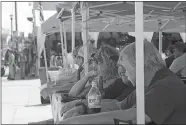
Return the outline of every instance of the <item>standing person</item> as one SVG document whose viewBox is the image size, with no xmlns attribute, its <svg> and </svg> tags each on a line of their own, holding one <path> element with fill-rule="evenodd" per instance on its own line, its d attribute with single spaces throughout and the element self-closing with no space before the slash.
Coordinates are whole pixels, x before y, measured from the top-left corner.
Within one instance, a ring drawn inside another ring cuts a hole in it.
<svg viewBox="0 0 186 125">
<path fill-rule="evenodd" d="M 29 69 L 28 72 L 29 70 L 28 75 L 29 77 L 31 75 L 32 67 L 32 46 L 33 45 L 29 44 L 28 51 L 28 68 Z"/>
<path fill-rule="evenodd" d="M 30 49 L 31 47 L 30 51 L 31 49 L 30 54 L 30 75 L 34 76 L 34 69 L 35 71 L 34 64 L 34 57 L 35 59 L 34 50 L 34 43 L 32 42 Z"/>
<path fill-rule="evenodd" d="M 21 51 L 20 56 L 21 60 L 20 58 L 20 71 L 21 79 L 25 79 L 25 68 L 26 58 L 24 52 L 25 51 Z"/>
<path fill-rule="evenodd" d="M 9 68 L 9 72 L 8 79 L 11 80 L 15 80 L 16 67 L 15 62 L 15 54 L 14 56 L 13 51 L 9 50 L 8 51 L 9 58 L 8 59 Z"/>
<path fill-rule="evenodd" d="M 33 57 L 33 70 L 32 75 L 35 76 L 36 74 L 36 64 L 37 54 L 37 50 L 36 45 L 34 40 L 33 48 L 32 52 L 33 56 L 32 59 Z"/>
<path fill-rule="evenodd" d="M 56 66 L 56 62 L 55 53 L 54 51 L 51 52 L 50 63 L 50 67 L 55 67 Z"/>
<path fill-rule="evenodd" d="M 25 61 L 25 76 L 28 76 L 28 69 L 29 71 L 28 66 L 28 49 L 26 48 L 24 49 Z"/>
</svg>

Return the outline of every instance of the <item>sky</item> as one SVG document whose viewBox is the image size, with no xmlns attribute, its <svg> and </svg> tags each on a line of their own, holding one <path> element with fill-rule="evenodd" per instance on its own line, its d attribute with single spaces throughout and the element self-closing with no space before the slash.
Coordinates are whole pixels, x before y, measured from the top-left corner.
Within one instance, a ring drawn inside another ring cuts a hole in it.
<svg viewBox="0 0 186 125">
<path fill-rule="evenodd" d="M 32 23 L 27 20 L 27 17 L 32 17 L 32 3 L 30 7 L 29 4 L 30 3 L 32 2 L 17 2 L 17 11 L 18 27 L 18 31 L 20 32 L 24 32 L 26 37 L 27 36 L 29 32 L 30 34 L 32 31 Z M 12 14 L 14 15 L 13 22 L 13 28 L 15 31 L 15 3 L 13 2 L 2 2 L 2 28 L 6 28 L 11 29 L 11 25 L 10 16 Z M 51 16 L 57 12 L 55 11 L 45 11 L 43 12 L 45 20 L 49 18 Z"/>
</svg>

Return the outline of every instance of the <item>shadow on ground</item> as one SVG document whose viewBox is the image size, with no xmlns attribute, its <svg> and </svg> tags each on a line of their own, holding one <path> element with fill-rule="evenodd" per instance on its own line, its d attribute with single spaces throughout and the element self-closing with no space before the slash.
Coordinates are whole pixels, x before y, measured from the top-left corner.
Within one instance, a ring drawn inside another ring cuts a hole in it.
<svg viewBox="0 0 186 125">
<path fill-rule="evenodd" d="M 33 124 L 31 125 L 36 124 L 46 124 L 44 125 L 49 124 L 54 124 L 54 120 L 52 119 L 50 119 L 48 120 L 36 122 L 31 122 L 27 124 L 29 125 Z"/>
<path fill-rule="evenodd" d="M 36 105 L 27 105 L 23 107 L 33 107 L 42 106 L 46 106 L 51 104 L 38 104 Z"/>
</svg>

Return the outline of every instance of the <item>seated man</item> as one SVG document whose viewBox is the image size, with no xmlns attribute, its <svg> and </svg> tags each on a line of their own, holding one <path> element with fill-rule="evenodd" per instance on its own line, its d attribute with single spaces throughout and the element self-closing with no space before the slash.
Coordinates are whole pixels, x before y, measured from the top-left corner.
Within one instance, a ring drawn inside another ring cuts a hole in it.
<svg viewBox="0 0 186 125">
<path fill-rule="evenodd" d="M 186 124 L 186 87 L 184 83 L 173 73 L 168 69 L 166 68 L 165 63 L 157 49 L 149 42 L 145 41 L 144 44 L 144 60 L 145 96 L 145 119 L 146 123 L 153 122 L 157 124 Z M 107 112 L 95 114 L 87 115 L 73 117 L 62 121 L 58 124 L 114 124 L 114 119 L 118 119 L 126 121 L 130 120 L 134 123 L 136 123 L 136 96 L 135 91 L 125 99 L 119 104 L 120 110 L 118 110 Z M 136 79 L 136 70 L 135 43 L 133 43 L 124 48 L 120 53 L 119 63 L 126 68 L 126 74 L 131 82 L 135 87 Z"/>
<path fill-rule="evenodd" d="M 174 55 L 176 59 L 175 59 L 169 68 L 171 68 L 169 69 L 178 75 L 178 76 L 182 77 L 186 77 L 186 45 L 183 43 L 176 43 L 174 46 L 175 50 L 174 48 Z"/>
</svg>

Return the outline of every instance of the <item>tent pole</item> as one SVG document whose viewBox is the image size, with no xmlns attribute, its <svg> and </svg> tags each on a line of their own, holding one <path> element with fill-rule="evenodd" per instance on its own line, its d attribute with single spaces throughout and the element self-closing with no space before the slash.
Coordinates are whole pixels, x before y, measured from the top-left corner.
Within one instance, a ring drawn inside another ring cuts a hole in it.
<svg viewBox="0 0 186 125">
<path fill-rule="evenodd" d="M 46 53 L 45 44 L 44 46 L 44 50 L 42 51 L 44 51 L 43 55 L 44 53 L 44 58 L 46 71 L 47 82 L 49 82 L 48 75 L 48 67 L 47 62 Z"/>
<path fill-rule="evenodd" d="M 74 7 L 71 11 L 72 17 L 72 53 L 75 47 L 75 16 Z M 74 69 L 74 60 L 73 58 L 72 66 Z"/>
<path fill-rule="evenodd" d="M 40 60 L 40 58 L 39 51 L 37 38 L 38 24 L 39 19 L 38 16 L 39 13 L 38 10 L 33 9 L 32 11 L 33 15 L 34 23 L 33 33 L 36 40 L 36 46 L 37 44 L 36 48 L 37 46 L 37 52 L 36 65 L 36 72 L 35 70 L 36 76 L 39 76 Z"/>
<path fill-rule="evenodd" d="M 81 7 L 82 21 L 82 34 L 83 38 L 82 36 L 83 40 L 84 52 L 84 64 L 85 68 L 84 66 L 85 70 L 85 76 L 88 72 L 88 51 L 89 53 L 87 44 L 88 38 L 88 24 L 87 19 L 89 19 L 89 8 L 87 8 L 86 2 L 81 2 Z"/>
<path fill-rule="evenodd" d="M 162 35 L 161 24 L 161 20 L 158 21 L 159 29 L 159 53 L 162 54 Z"/>
<path fill-rule="evenodd" d="M 144 95 L 144 47 L 143 40 L 144 42 L 143 33 L 144 26 L 143 13 L 143 2 L 135 2 L 135 24 L 136 48 L 136 89 L 137 113 L 137 124 L 145 124 L 145 118 Z"/>
<path fill-rule="evenodd" d="M 65 50 L 64 54 L 65 58 L 65 67 L 67 67 L 67 61 L 68 63 L 67 58 L 67 46 L 66 35 L 66 31 L 65 27 L 64 22 L 62 23 L 63 27 L 64 38 Z"/>
<path fill-rule="evenodd" d="M 61 22 L 59 19 L 60 32 L 61 40 L 61 48 L 63 61 L 63 68 L 65 65 L 65 60 L 64 55 L 64 51 L 63 38 L 63 34 Z"/>
</svg>

